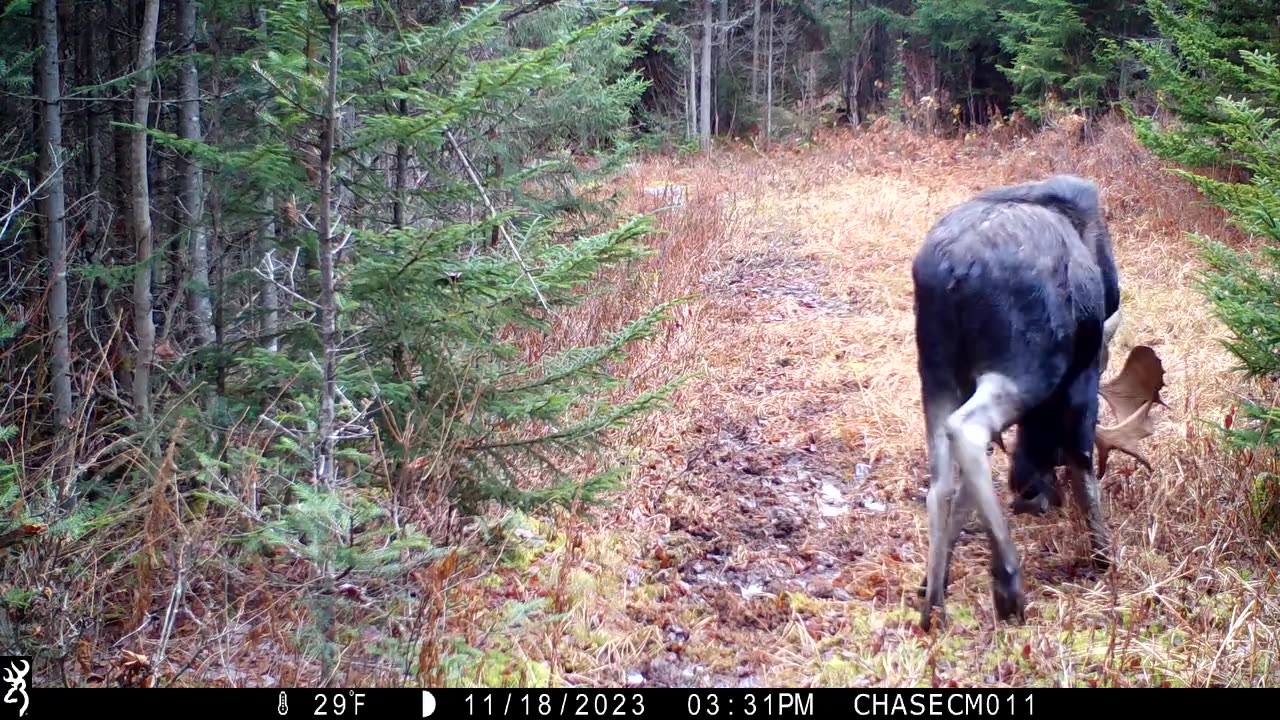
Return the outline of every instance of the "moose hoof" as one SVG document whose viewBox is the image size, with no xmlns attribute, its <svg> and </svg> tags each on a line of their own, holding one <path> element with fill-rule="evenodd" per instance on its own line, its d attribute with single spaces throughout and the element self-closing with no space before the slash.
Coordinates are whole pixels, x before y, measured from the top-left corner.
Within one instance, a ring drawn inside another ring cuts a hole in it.
<svg viewBox="0 0 1280 720">
<path fill-rule="evenodd" d="M 1038 494 L 1028 498 L 1020 495 L 1014 498 L 1010 504 L 1013 515 L 1027 514 L 1044 515 L 1048 513 L 1050 505 L 1049 499 L 1043 494 Z"/>
<path fill-rule="evenodd" d="M 934 617 L 936 612 L 939 621 L 944 620 L 944 609 L 942 605 L 926 602 L 921 606 L 920 627 L 926 634 L 934 628 Z"/>
<path fill-rule="evenodd" d="M 996 568 L 993 573 L 993 603 L 998 619 L 1002 621 L 1013 619 L 1022 622 L 1025 618 L 1025 599 L 1021 585 L 1021 575 L 1019 569 L 1007 570 Z"/>
<path fill-rule="evenodd" d="M 931 593 L 924 587 L 919 588 L 923 599 L 920 608 L 920 627 L 927 633 L 933 627 L 935 612 L 941 620 L 944 616 L 945 588 L 945 581 L 942 588 L 934 588 Z"/>
<path fill-rule="evenodd" d="M 1025 621 L 1025 602 L 1022 593 L 1017 591 L 1009 592 L 996 591 L 993 595 L 995 610 L 1000 621 L 1016 620 L 1020 622 Z"/>
</svg>

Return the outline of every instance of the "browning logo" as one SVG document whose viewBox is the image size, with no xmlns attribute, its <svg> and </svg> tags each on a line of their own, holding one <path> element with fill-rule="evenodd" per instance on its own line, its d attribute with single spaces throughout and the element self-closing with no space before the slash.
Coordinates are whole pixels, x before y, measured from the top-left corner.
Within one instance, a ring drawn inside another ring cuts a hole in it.
<svg viewBox="0 0 1280 720">
<path fill-rule="evenodd" d="M 3 674 L 0 679 L 9 686 L 3 697 L 4 704 L 9 705 L 17 704 L 17 717 L 24 717 L 28 707 L 29 699 L 27 692 L 27 681 L 31 668 L 31 656 L 0 656 L 0 670 Z"/>
</svg>

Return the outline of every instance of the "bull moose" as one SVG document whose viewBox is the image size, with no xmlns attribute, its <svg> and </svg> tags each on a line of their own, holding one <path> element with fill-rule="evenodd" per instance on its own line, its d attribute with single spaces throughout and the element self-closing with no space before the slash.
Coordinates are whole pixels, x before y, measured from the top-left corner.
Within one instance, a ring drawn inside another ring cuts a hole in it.
<svg viewBox="0 0 1280 720">
<path fill-rule="evenodd" d="M 933 613 L 943 608 L 954 544 L 975 509 L 990 539 L 993 603 L 999 619 L 1025 618 L 1021 566 L 991 480 L 987 449 L 1008 427 L 1017 426 L 1008 481 L 1013 513 L 1042 512 L 1060 503 L 1056 489 L 1057 468 L 1065 466 L 1077 508 L 1083 512 L 1088 527 L 1094 567 L 1105 570 L 1111 563 L 1110 534 L 1100 506 L 1098 484 L 1112 450 L 1124 451 L 1150 467 L 1135 444 L 1152 431 L 1148 413 L 1160 400 L 1164 367 L 1150 346 L 1134 347 L 1116 378 L 1102 386 L 1111 341 L 1122 321 L 1119 278 L 1097 186 L 1083 177 L 1058 175 L 1043 180 L 989 189 L 945 212 L 929 230 L 912 263 L 916 339 L 930 476 L 927 500 L 929 539 L 927 570 L 921 586 L 921 627 L 928 632 Z M 1114 426 L 1099 425 L 1099 395 L 1107 401 L 1118 421 Z"/>
</svg>

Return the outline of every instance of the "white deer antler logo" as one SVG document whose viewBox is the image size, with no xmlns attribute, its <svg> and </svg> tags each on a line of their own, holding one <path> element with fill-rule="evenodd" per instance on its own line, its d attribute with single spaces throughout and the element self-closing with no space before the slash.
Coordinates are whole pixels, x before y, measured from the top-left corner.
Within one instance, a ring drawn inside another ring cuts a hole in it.
<svg viewBox="0 0 1280 720">
<path fill-rule="evenodd" d="M 30 670 L 30 663 L 24 660 L 19 662 L 24 666 L 22 670 L 18 671 L 18 663 L 14 663 L 4 670 L 3 680 L 9 684 L 10 688 L 4 696 L 3 701 L 6 705 L 18 702 L 18 699 L 14 697 L 14 693 L 20 693 L 22 705 L 19 711 L 19 717 L 24 716 L 29 700 L 26 690 L 26 677 Z"/>
</svg>

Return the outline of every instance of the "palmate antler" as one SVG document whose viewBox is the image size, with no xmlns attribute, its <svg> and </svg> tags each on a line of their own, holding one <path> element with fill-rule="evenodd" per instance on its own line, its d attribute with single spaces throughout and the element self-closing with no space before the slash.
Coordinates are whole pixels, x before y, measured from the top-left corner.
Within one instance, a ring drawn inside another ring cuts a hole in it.
<svg viewBox="0 0 1280 720">
<path fill-rule="evenodd" d="M 1098 425 L 1095 437 L 1098 462 L 1097 477 L 1104 477 L 1110 451 L 1117 450 L 1129 455 L 1150 470 L 1151 464 L 1136 447 L 1138 442 L 1154 433 L 1150 412 L 1156 405 L 1168 407 L 1160 396 L 1160 391 L 1164 386 L 1164 371 L 1162 362 L 1150 346 L 1140 345 L 1132 349 L 1120 373 L 1100 389 L 1100 396 L 1105 400 L 1118 421 L 1115 425 Z"/>
<path fill-rule="evenodd" d="M 1164 385 L 1164 371 L 1162 362 L 1150 346 L 1140 345 L 1132 349 L 1120 373 L 1100 388 L 1099 395 L 1107 403 L 1118 422 L 1112 425 L 1098 424 L 1095 434 L 1098 464 L 1097 477 L 1102 478 L 1105 474 L 1110 452 L 1117 450 L 1131 456 L 1150 471 L 1152 465 L 1137 448 L 1138 442 L 1155 433 L 1150 413 L 1156 405 L 1168 407 L 1159 394 Z M 1001 433 L 994 433 L 991 441 L 1008 455 L 1012 455 L 1013 444 L 1006 445 Z M 1066 461 L 1059 459 L 1060 466 Z"/>
</svg>

